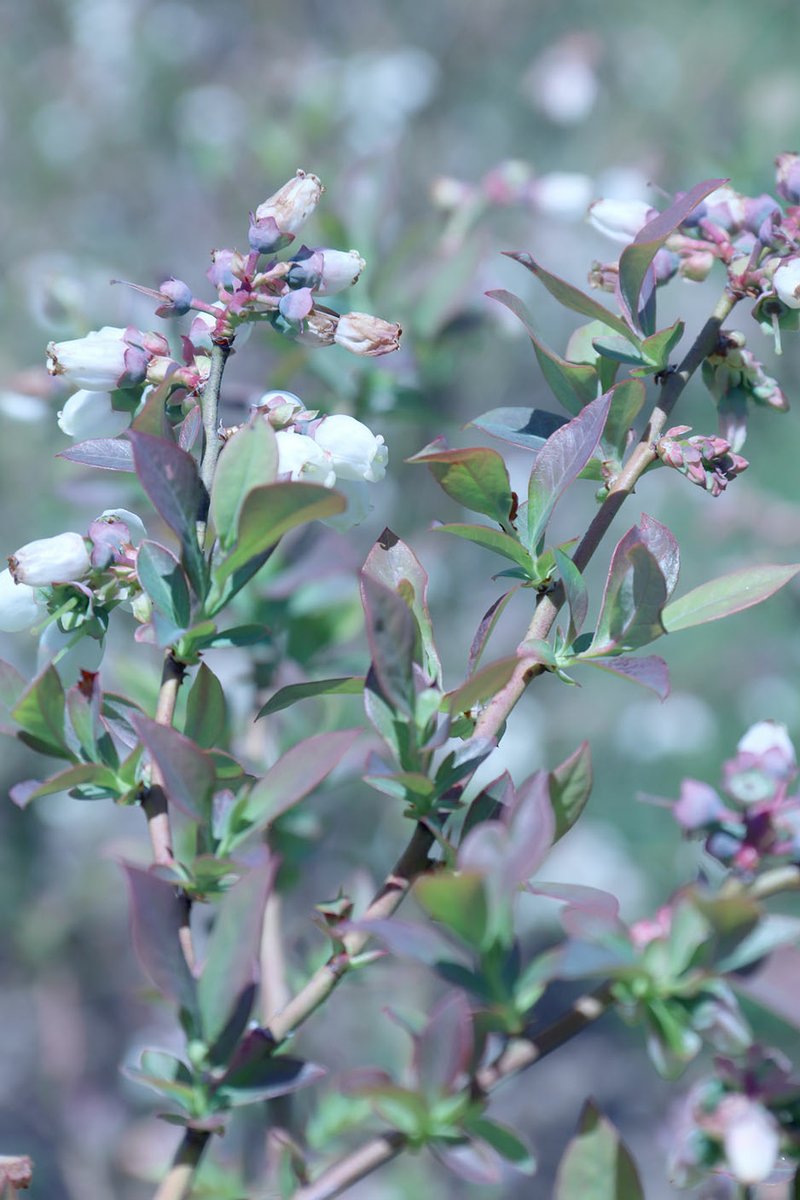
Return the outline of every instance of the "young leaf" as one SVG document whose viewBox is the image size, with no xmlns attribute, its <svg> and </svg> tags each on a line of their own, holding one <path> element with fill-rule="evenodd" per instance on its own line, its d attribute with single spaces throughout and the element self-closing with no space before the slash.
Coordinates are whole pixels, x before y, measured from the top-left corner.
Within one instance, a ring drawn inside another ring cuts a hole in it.
<svg viewBox="0 0 800 1200">
<path fill-rule="evenodd" d="M 469 651 L 467 672 L 469 676 L 475 672 L 490 637 L 501 615 L 517 588 L 512 588 L 511 590 L 501 595 L 490 607 L 482 618 L 474 637 Z"/>
<path fill-rule="evenodd" d="M 216 1095 L 232 1106 L 247 1105 L 285 1095 L 316 1082 L 327 1073 L 324 1067 L 282 1055 L 267 1058 L 235 1068 L 225 1075 L 216 1090 Z"/>
<path fill-rule="evenodd" d="M 155 542 L 145 540 L 140 545 L 137 553 L 136 570 L 140 583 L 152 602 L 155 609 L 160 613 L 179 631 L 186 629 L 191 619 L 191 601 L 186 577 L 176 557 L 166 548 Z"/>
<path fill-rule="evenodd" d="M 744 568 L 704 584 L 666 605 L 661 614 L 661 619 L 666 631 L 670 633 L 719 619 L 747 609 L 768 598 L 794 578 L 800 570 L 800 564 L 784 565 L 758 565 Z"/>
<path fill-rule="evenodd" d="M 551 435 L 537 456 L 530 478 L 528 493 L 528 523 L 526 545 L 533 553 L 544 534 L 554 507 L 560 498 L 590 459 L 601 437 L 612 399 L 610 393 L 588 404 L 577 417 Z"/>
<path fill-rule="evenodd" d="M 638 348 L 639 343 L 635 333 L 626 323 L 595 300 L 564 280 L 548 272 L 532 258 L 530 254 L 522 252 L 507 252 L 507 256 L 517 261 L 537 276 L 554 298 L 565 307 L 586 316 L 591 320 L 600 322 Z"/>
<path fill-rule="evenodd" d="M 248 823 L 249 830 L 263 829 L 316 788 L 338 764 L 361 733 L 360 728 L 312 735 L 283 754 L 255 785 L 243 805 L 240 816 Z"/>
<path fill-rule="evenodd" d="M 123 863 L 131 899 L 131 916 L 134 947 L 143 969 L 157 989 L 164 995 L 190 1012 L 194 1012 L 196 1005 L 195 982 L 186 963 L 181 947 L 180 934 L 184 918 L 184 910 L 173 885 L 149 871 Z"/>
<path fill-rule="evenodd" d="M 518 297 L 504 289 L 486 292 L 488 297 L 497 300 L 517 316 L 524 326 L 531 340 L 542 372 L 554 395 L 571 414 L 575 415 L 598 395 L 598 384 L 597 373 L 593 366 L 587 364 L 571 362 L 558 356 L 543 343 L 535 333 L 530 315 L 526 307 Z"/>
<path fill-rule="evenodd" d="M 416 627 L 411 611 L 403 598 L 371 575 L 361 572 L 361 591 L 373 668 L 385 699 L 403 713 L 410 714 L 414 706 L 413 664 L 416 641 Z"/>
<path fill-rule="evenodd" d="M 520 659 L 515 656 L 498 660 L 475 672 L 458 688 L 448 693 L 445 698 L 449 712 L 453 715 L 466 711 L 488 700 L 508 682 L 520 663 Z"/>
<path fill-rule="evenodd" d="M 283 710 L 303 699 L 326 695 L 343 694 L 350 695 L 361 694 L 364 689 L 364 679 L 360 677 L 340 677 L 326 680 L 311 681 L 287 686 L 278 690 L 257 713 L 255 720 Z"/>
<path fill-rule="evenodd" d="M 487 516 L 501 525 L 507 525 L 514 501 L 506 467 L 502 458 L 496 451 L 483 447 L 422 452 L 406 460 L 411 463 L 422 463 L 428 466 L 434 477 L 446 494 L 466 508 Z"/>
<path fill-rule="evenodd" d="M 665 211 L 659 214 L 638 232 L 633 242 L 625 248 L 620 258 L 618 284 L 620 299 L 632 324 L 638 328 L 643 288 L 648 271 L 657 252 L 669 237 L 706 196 L 725 183 L 725 179 L 712 179 L 696 185 L 677 200 Z M 644 328 L 643 332 L 649 334 L 654 332 L 653 328 Z"/>
<path fill-rule="evenodd" d="M 602 439 L 602 446 L 609 451 L 608 457 L 621 461 L 627 448 L 629 432 L 644 403 L 646 393 L 644 383 L 638 379 L 626 379 L 615 385 L 611 390 L 612 399 Z"/>
<path fill-rule="evenodd" d="M 179 537 L 186 568 L 195 590 L 201 595 L 204 590 L 205 564 L 197 542 L 196 523 L 208 501 L 194 459 L 173 442 L 151 434 L 130 430 L 127 435 L 132 444 L 136 473 L 146 493 L 160 515 Z"/>
<path fill-rule="evenodd" d="M 32 790 L 25 789 L 24 794 L 12 789 L 12 798 L 21 808 L 39 798 L 91 784 L 92 790 L 97 789 L 97 796 L 92 798 L 104 798 L 117 795 L 120 791 L 114 772 L 101 764 L 91 763 L 71 766 L 42 782 Z"/>
<path fill-rule="evenodd" d="M 20 739 L 38 751 L 56 757 L 69 759 L 74 757 L 67 746 L 65 735 L 65 696 L 59 676 L 55 668 L 50 663 L 30 684 L 11 710 L 10 715 L 21 728 Z"/>
<path fill-rule="evenodd" d="M 514 1131 L 499 1123 L 481 1115 L 470 1119 L 464 1123 L 469 1133 L 485 1142 L 508 1163 L 523 1174 L 533 1174 L 536 1169 L 536 1160 L 530 1150 Z"/>
<path fill-rule="evenodd" d="M 666 662 L 658 656 L 653 655 L 642 657 L 627 656 L 579 658 L 575 661 L 610 672 L 651 690 L 663 701 L 669 696 L 670 690 L 669 672 Z"/>
<path fill-rule="evenodd" d="M 615 1128 L 590 1099 L 586 1104 L 580 1117 L 578 1134 L 568 1145 L 558 1169 L 554 1200 L 646 1200 L 635 1165 Z"/>
<path fill-rule="evenodd" d="M 647 544 L 653 541 L 650 526 L 644 531 L 638 526 L 633 526 L 620 540 L 614 550 L 605 586 L 598 623 L 591 646 L 586 653 L 595 656 L 607 656 L 638 648 L 663 634 L 664 630 L 660 622 L 660 614 L 668 595 L 668 582 L 659 562 Z"/>
<path fill-rule="evenodd" d="M 424 666 L 427 674 L 437 683 L 441 678 L 441 664 L 435 647 L 433 631 L 427 600 L 428 575 L 410 548 L 387 527 L 375 542 L 364 564 L 364 572 L 393 591 L 398 592 L 407 603 L 416 622 L 424 653 Z"/>
<path fill-rule="evenodd" d="M 343 512 L 346 506 L 345 498 L 330 489 L 315 484 L 295 482 L 283 482 L 257 487 L 250 490 L 242 503 L 235 544 L 231 552 L 215 566 L 216 583 L 221 583 L 274 546 L 285 533 L 298 525 Z"/>
<path fill-rule="evenodd" d="M 418 879 L 414 888 L 414 895 L 430 917 L 442 924 L 469 946 L 478 947 L 482 945 L 488 918 L 487 900 L 481 875 L 464 871 L 457 874 L 446 872 L 424 875 Z"/>
<path fill-rule="evenodd" d="M 92 439 L 77 443 L 57 453 L 56 456 L 87 466 L 108 470 L 133 472 L 135 468 L 132 447 L 129 442 L 121 438 L 105 438 L 101 439 Z"/>
<path fill-rule="evenodd" d="M 517 564 L 528 577 L 533 577 L 535 570 L 533 560 L 528 550 L 510 535 L 486 526 L 462 524 L 433 525 L 432 531 L 449 533 L 463 538 L 487 549 L 495 552 Z"/>
<path fill-rule="evenodd" d="M 213 748 L 221 739 L 225 729 L 227 717 L 227 707 L 223 688 L 219 680 L 205 663 L 201 663 L 188 694 L 184 727 L 184 734 L 196 744 L 205 749 Z"/>
<path fill-rule="evenodd" d="M 413 1064 L 422 1094 L 430 1101 L 450 1093 L 470 1062 L 473 1050 L 472 1018 L 467 1000 L 461 991 L 456 991 L 449 994 L 436 1004 L 421 1034 L 416 1038 Z"/>
<path fill-rule="evenodd" d="M 468 423 L 499 439 L 537 452 L 555 430 L 566 424 L 567 420 L 546 410 L 511 406 L 493 409 Z"/>
<path fill-rule="evenodd" d="M 269 422 L 260 416 L 249 424 L 239 429 L 225 445 L 219 459 L 215 474 L 211 497 L 210 514 L 218 537 L 223 547 L 227 549 L 234 543 L 239 514 L 246 495 L 253 488 L 273 483 L 277 477 L 278 449 L 275 434 Z"/>
<path fill-rule="evenodd" d="M 588 591 L 584 578 L 570 557 L 558 549 L 554 549 L 555 562 L 563 584 L 570 615 L 570 641 L 574 640 L 580 633 L 588 612 Z"/>
<path fill-rule="evenodd" d="M 555 828 L 554 841 L 559 840 L 576 823 L 587 803 L 593 783 L 590 744 L 584 741 L 567 759 L 549 774 L 549 789 L 550 801 L 555 819 Z"/>
<path fill-rule="evenodd" d="M 130 719 L 142 743 L 161 773 L 167 798 L 192 818 L 203 822 L 209 819 L 212 794 L 217 780 L 213 762 L 208 755 L 193 742 L 170 726 L 162 725 L 141 714 L 133 714 Z"/>
<path fill-rule="evenodd" d="M 666 369 L 672 351 L 682 338 L 685 326 L 683 321 L 678 320 L 671 326 L 653 334 L 642 342 L 642 352 L 648 364 L 648 369 L 636 373 L 648 373 Z"/>
</svg>

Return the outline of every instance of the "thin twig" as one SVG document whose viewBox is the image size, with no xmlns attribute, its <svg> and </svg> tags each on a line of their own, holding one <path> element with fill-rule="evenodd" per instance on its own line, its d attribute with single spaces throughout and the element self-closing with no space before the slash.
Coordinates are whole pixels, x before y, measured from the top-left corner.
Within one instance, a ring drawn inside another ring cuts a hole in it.
<svg viewBox="0 0 800 1200">
<path fill-rule="evenodd" d="M 277 890 L 273 890 L 268 897 L 265 906 L 260 949 L 260 981 L 262 1024 L 268 1025 L 273 1016 L 286 1006 L 291 996 L 286 979 L 286 964 L 283 940 L 283 907 L 281 894 Z"/>
<path fill-rule="evenodd" d="M 202 405 L 203 425 L 205 440 L 200 472 L 201 478 L 206 490 L 210 494 L 217 462 L 222 444 L 219 434 L 219 403 L 222 378 L 227 360 L 231 352 L 231 346 L 227 343 L 214 343 L 212 347 L 209 376 L 203 388 Z"/>
<path fill-rule="evenodd" d="M 162 777 L 157 765 L 152 763 L 152 781 L 143 800 L 142 805 L 146 815 L 154 862 L 160 865 L 172 866 L 173 858 L 171 830 L 166 796 Z M 172 725 L 179 690 L 185 675 L 185 666 L 177 661 L 169 649 L 165 655 L 155 715 L 156 722 L 163 725 Z"/>
<path fill-rule="evenodd" d="M 189 1196 L 195 1173 L 210 1136 L 207 1131 L 187 1129 L 176 1153 L 169 1171 L 154 1196 L 154 1200 L 184 1200 Z"/>
</svg>

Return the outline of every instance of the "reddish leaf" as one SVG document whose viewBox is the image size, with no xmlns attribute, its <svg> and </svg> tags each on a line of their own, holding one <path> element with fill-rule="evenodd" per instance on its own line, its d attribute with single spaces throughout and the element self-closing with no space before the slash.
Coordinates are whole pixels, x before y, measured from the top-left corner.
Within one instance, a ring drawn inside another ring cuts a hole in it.
<svg viewBox="0 0 800 1200">
<path fill-rule="evenodd" d="M 313 735 L 288 750 L 255 785 L 249 795 L 241 815 L 253 829 L 263 829 L 316 788 L 333 770 L 361 734 L 362 729 L 349 729 Z"/>
<path fill-rule="evenodd" d="M 435 646 L 431 621 L 427 600 L 428 575 L 408 545 L 387 527 L 375 542 L 364 564 L 363 572 L 401 595 L 410 609 L 418 627 L 425 655 L 425 667 L 429 676 L 437 682 L 441 676 L 441 665 Z"/>
<path fill-rule="evenodd" d="M 466 1071 L 471 1061 L 473 1049 L 472 1016 L 465 995 L 460 991 L 449 994 L 435 1006 L 421 1034 L 415 1040 L 415 1050 L 413 1064 L 422 1092 L 431 1099 L 449 1094 Z"/>
<path fill-rule="evenodd" d="M 670 683 L 669 672 L 666 662 L 658 656 L 652 655 L 643 657 L 627 656 L 618 656 L 605 658 L 589 657 L 579 660 L 586 665 L 599 668 L 629 680 L 653 691 L 663 701 L 670 695 Z"/>
<path fill-rule="evenodd" d="M 132 447 L 129 442 L 121 438 L 92 439 L 75 444 L 64 450 L 58 452 L 56 456 L 91 467 L 108 470 L 134 472 L 134 461 Z"/>
<path fill-rule="evenodd" d="M 133 713 L 129 719 L 145 748 L 160 771 L 165 791 L 169 800 L 190 816 L 200 821 L 209 820 L 211 800 L 216 779 L 216 774 L 213 762 L 195 743 L 169 726 L 162 725 L 141 714 Z"/>
<path fill-rule="evenodd" d="M 195 1009 L 196 999 L 195 982 L 185 961 L 179 937 L 184 918 L 184 910 L 173 885 L 149 871 L 127 864 L 122 864 L 130 891 L 133 940 L 136 953 L 145 972 L 159 991 L 192 1013 Z"/>
<path fill-rule="evenodd" d="M 410 609 L 402 597 L 366 572 L 361 573 L 361 593 L 374 672 L 386 700 L 406 715 L 412 712 L 414 703 L 413 667 L 416 642 L 416 626 Z"/>
</svg>

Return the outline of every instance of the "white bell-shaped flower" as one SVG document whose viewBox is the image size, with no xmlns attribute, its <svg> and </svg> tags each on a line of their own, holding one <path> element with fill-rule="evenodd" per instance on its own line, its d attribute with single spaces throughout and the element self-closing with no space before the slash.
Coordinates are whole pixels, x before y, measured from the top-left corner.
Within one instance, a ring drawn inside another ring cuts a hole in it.
<svg viewBox="0 0 800 1200">
<path fill-rule="evenodd" d="M 255 216 L 259 220 L 274 219 L 280 233 L 296 234 L 317 207 L 324 189 L 318 176 L 298 169 L 296 176 L 283 185 L 279 190 L 257 207 Z"/>
<path fill-rule="evenodd" d="M 65 434 L 80 441 L 97 438 L 115 438 L 130 426 L 131 413 L 117 411 L 112 408 L 110 392 L 83 389 L 74 393 L 66 402 L 58 415 L 58 426 Z"/>
<path fill-rule="evenodd" d="M 17 584 L 24 584 L 30 587 L 47 586 L 57 583 L 78 580 L 88 573 L 90 566 L 90 558 L 84 537 L 80 533 L 66 532 L 49 538 L 36 540 L 25 545 L 15 552 L 9 559 L 10 572 Z"/>
<path fill-rule="evenodd" d="M 366 425 L 349 415 L 337 414 L 324 418 L 316 429 L 314 436 L 316 443 L 329 454 L 337 477 L 341 479 L 356 481 L 377 482 L 385 476 L 388 459 L 388 449 L 382 436 L 373 434 Z"/>
<path fill-rule="evenodd" d="M 644 201 L 601 199 L 591 204 L 588 211 L 588 219 L 590 224 L 601 233 L 615 241 L 625 243 L 632 241 L 641 228 L 657 215 L 656 211 Z"/>
<path fill-rule="evenodd" d="M 796 309 L 800 308 L 800 257 L 793 257 L 787 261 L 776 270 L 773 279 L 773 286 L 781 302 L 790 308 Z"/>
<path fill-rule="evenodd" d="M 48 370 L 52 376 L 62 376 L 69 382 L 83 389 L 94 391 L 107 391 L 116 389 L 129 373 L 130 357 L 128 353 L 131 348 L 125 338 L 126 329 L 112 327 L 104 327 L 97 331 L 93 331 L 84 337 L 59 343 L 52 342 L 47 346 Z M 143 362 L 146 368 L 146 355 Z"/>
<path fill-rule="evenodd" d="M 43 616 L 43 608 L 34 589 L 24 584 L 17 584 L 9 570 L 5 569 L 0 574 L 0 632 L 15 632 L 31 628 Z"/>
<path fill-rule="evenodd" d="M 336 481 L 336 474 L 330 457 L 314 439 L 306 435 L 287 430 L 278 430 L 276 434 L 279 456 L 278 472 L 283 475 L 288 474 L 292 480 L 320 484 L 326 487 L 333 487 Z"/>
</svg>

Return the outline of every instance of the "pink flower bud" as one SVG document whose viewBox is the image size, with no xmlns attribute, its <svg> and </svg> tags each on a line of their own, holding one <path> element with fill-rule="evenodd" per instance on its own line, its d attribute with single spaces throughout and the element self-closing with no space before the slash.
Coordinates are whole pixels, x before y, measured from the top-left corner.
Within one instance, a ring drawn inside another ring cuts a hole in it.
<svg viewBox="0 0 800 1200">
<path fill-rule="evenodd" d="M 76 532 L 66 532 L 49 538 L 41 539 L 26 544 L 9 557 L 9 568 L 16 583 L 25 584 L 31 587 L 51 585 L 60 582 L 68 582 L 82 578 L 90 570 L 90 558 L 84 537 Z"/>
<path fill-rule="evenodd" d="M 144 381 L 148 357 L 147 352 L 132 343 L 132 338 L 138 340 L 143 336 L 136 331 L 105 327 L 81 338 L 59 343 L 52 342 L 47 346 L 48 370 L 51 375 L 64 377 L 69 382 L 89 391 L 110 391 L 123 386 L 131 386 Z"/>
<path fill-rule="evenodd" d="M 373 434 L 366 425 L 349 415 L 337 414 L 322 419 L 314 433 L 314 440 L 329 455 L 338 478 L 349 480 L 362 480 L 368 482 L 377 482 L 385 476 L 388 452 L 382 436 Z"/>
<path fill-rule="evenodd" d="M 93 391 L 82 389 L 71 396 L 65 403 L 63 408 L 58 414 L 58 427 L 67 435 L 78 440 L 97 438 L 114 438 L 129 427 L 131 419 L 130 412 L 120 412 L 113 409 L 110 392 Z"/>
<path fill-rule="evenodd" d="M 163 298 L 163 302 L 155 311 L 158 316 L 178 316 L 183 315 L 190 310 L 193 298 L 191 290 L 185 282 L 172 277 L 160 284 L 158 291 Z"/>
<path fill-rule="evenodd" d="M 800 256 L 787 259 L 775 272 L 773 279 L 773 287 L 782 303 L 789 308 L 796 309 L 800 308 Z"/>
<path fill-rule="evenodd" d="M 777 190 L 779 195 L 792 205 L 800 205 L 800 157 L 797 153 L 786 152 L 776 156 L 776 168 Z"/>
<path fill-rule="evenodd" d="M 340 317 L 334 337 L 335 342 L 352 353 L 363 356 L 378 356 L 398 350 L 401 331 L 400 326 L 371 315 L 352 311 Z"/>
<path fill-rule="evenodd" d="M 224 248 L 211 251 L 212 265 L 205 274 L 215 288 L 232 288 L 245 272 L 246 260 L 240 252 Z"/>
<path fill-rule="evenodd" d="M 632 241 L 641 228 L 657 215 L 657 211 L 643 201 L 625 201 L 609 199 L 600 199 L 589 205 L 588 216 L 589 223 L 600 232 L 615 241 L 625 243 Z"/>
<path fill-rule="evenodd" d="M 298 169 L 296 176 L 285 184 L 257 208 L 255 215 L 257 221 L 263 221 L 271 217 L 275 222 L 280 232 L 296 234 L 317 207 L 324 189 L 317 176 Z"/>
<path fill-rule="evenodd" d="M 37 598 L 35 590 L 30 586 L 18 585 L 7 568 L 0 573 L 0 632 L 17 632 L 24 629 L 30 629 L 41 617 L 43 609 Z"/>
<path fill-rule="evenodd" d="M 681 257 L 678 269 L 680 276 L 691 281 L 702 282 L 707 278 L 714 265 L 715 257 L 710 250 L 698 250 Z"/>
</svg>

